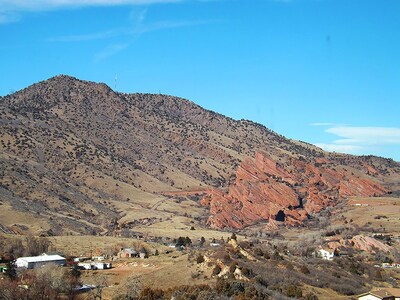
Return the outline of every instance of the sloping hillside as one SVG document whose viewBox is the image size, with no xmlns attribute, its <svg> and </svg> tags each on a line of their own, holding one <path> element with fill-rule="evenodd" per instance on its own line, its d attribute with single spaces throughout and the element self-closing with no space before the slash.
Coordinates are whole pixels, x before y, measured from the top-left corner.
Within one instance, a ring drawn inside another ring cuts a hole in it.
<svg viewBox="0 0 400 300">
<path fill-rule="evenodd" d="M 168 221 L 178 216 L 184 218 L 184 222 L 205 225 L 210 212 L 208 206 L 200 206 L 199 199 L 212 188 L 219 188 L 223 195 L 231 184 L 237 184 L 236 170 L 247 157 L 255 157 L 258 152 L 268 153 L 269 160 L 288 165 L 292 159 L 310 162 L 326 159 L 332 167 L 348 168 L 347 180 L 355 172 L 361 177 L 378 185 L 391 183 L 382 188 L 382 192 L 388 190 L 398 182 L 395 175 L 399 173 L 399 164 L 387 159 L 328 154 L 309 144 L 289 140 L 256 123 L 243 120 L 237 121 L 204 109 L 189 101 L 177 97 L 154 94 L 123 94 L 112 91 L 108 86 L 61 75 L 36 84 L 1 99 L 0 108 L 1 140 L 0 151 L 0 200 L 1 210 L 0 229 L 20 233 L 32 232 L 45 234 L 110 234 L 134 231 L 136 224 L 151 224 Z M 229 222 L 221 227 L 231 227 Z"/>
</svg>

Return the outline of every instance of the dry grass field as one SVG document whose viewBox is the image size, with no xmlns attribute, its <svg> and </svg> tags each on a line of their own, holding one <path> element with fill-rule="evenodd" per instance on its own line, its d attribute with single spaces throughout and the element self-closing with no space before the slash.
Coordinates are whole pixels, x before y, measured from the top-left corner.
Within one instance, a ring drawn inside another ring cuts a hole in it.
<svg viewBox="0 0 400 300">
<path fill-rule="evenodd" d="M 113 268 L 108 270 L 82 271 L 81 279 L 84 284 L 91 284 L 98 285 L 101 280 L 106 286 L 103 292 L 103 299 L 111 299 L 119 290 L 123 286 L 127 279 L 133 276 L 139 277 L 142 287 L 148 286 L 164 289 L 172 288 L 183 285 L 190 285 L 206 283 L 210 284 L 215 280 L 211 278 L 212 267 L 209 267 L 205 264 L 197 265 L 195 259 L 195 254 L 190 250 L 179 251 L 159 243 L 147 242 L 137 239 L 113 237 L 79 236 L 57 236 L 48 238 L 51 244 L 49 250 L 59 252 L 67 256 L 80 256 L 87 257 L 99 255 L 106 253 L 114 252 L 123 247 L 131 247 L 137 249 L 145 247 L 149 253 L 149 258 L 145 259 L 135 258 L 115 258 L 112 260 Z M 4 234 L 0 236 L 2 240 L 24 238 L 21 236 L 9 235 Z M 86 299 L 86 295 L 82 295 L 82 299 Z M 157 249 L 159 255 L 154 255 Z M 196 237 L 192 235 L 193 240 Z"/>
<path fill-rule="evenodd" d="M 358 197 L 351 197 L 345 210 L 342 214 L 347 221 L 359 225 L 360 227 L 365 225 L 378 230 L 384 230 L 384 232 L 396 236 L 400 236 L 400 198 L 392 197 L 372 197 L 368 198 Z M 343 222 L 339 220 L 338 223 Z"/>
<path fill-rule="evenodd" d="M 355 298 L 351 296 L 344 296 L 339 294 L 331 289 L 326 289 L 308 286 L 304 285 L 304 290 L 311 292 L 317 296 L 319 300 L 333 300 L 331 299 L 340 300 L 350 300 Z"/>
<path fill-rule="evenodd" d="M 114 263 L 114 268 L 109 270 L 97 271 L 83 271 L 82 280 L 89 283 L 95 283 L 99 275 L 105 277 L 108 286 L 104 290 L 103 299 L 111 299 L 131 276 L 139 276 L 142 286 L 147 286 L 155 288 L 165 289 L 177 287 L 183 285 L 192 285 L 205 283 L 209 284 L 215 281 L 211 278 L 211 268 L 202 269 L 193 262 L 188 261 L 188 254 L 182 253 L 172 253 L 168 255 L 153 256 L 148 259 L 127 259 Z M 198 274 L 200 270 L 202 275 L 195 278 L 194 274 Z"/>
</svg>

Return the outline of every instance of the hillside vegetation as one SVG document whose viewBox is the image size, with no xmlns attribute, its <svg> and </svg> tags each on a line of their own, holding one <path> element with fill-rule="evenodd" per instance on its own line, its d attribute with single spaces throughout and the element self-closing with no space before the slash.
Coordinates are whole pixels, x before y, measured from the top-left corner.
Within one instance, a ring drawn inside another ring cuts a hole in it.
<svg viewBox="0 0 400 300">
<path fill-rule="evenodd" d="M 7 233 L 31 233 L 44 235 L 93 234 L 131 236 L 137 227 L 183 230 L 194 225 L 206 229 L 207 220 L 214 215 L 213 208 L 199 202 L 204 196 L 217 189 L 223 194 L 233 185 L 237 185 L 237 171 L 246 159 L 254 159 L 258 153 L 268 153 L 268 157 L 282 168 L 290 167 L 292 160 L 315 164 L 319 160 L 345 175 L 339 180 L 344 181 L 353 176 L 379 186 L 382 193 L 395 192 L 398 188 L 400 165 L 392 160 L 375 157 L 359 157 L 329 153 L 306 143 L 290 140 L 258 124 L 244 120 L 238 121 L 204 109 L 190 101 L 175 97 L 157 94 L 126 94 L 115 92 L 104 84 L 83 81 L 67 76 L 61 75 L 36 84 L 0 99 L 1 142 L 0 147 L 0 231 Z M 234 227 L 229 220 L 218 227 Z M 268 221 L 268 216 L 257 221 Z"/>
</svg>

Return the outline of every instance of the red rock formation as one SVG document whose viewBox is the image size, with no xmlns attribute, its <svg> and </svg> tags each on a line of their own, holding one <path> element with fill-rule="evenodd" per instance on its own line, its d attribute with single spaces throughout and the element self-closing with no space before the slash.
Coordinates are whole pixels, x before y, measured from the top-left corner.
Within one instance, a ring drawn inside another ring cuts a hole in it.
<svg viewBox="0 0 400 300">
<path fill-rule="evenodd" d="M 378 251 L 387 252 L 391 251 L 392 247 L 372 237 L 361 235 L 357 235 L 349 239 L 340 239 L 336 241 L 328 242 L 328 248 L 333 249 L 342 247 L 346 248 L 359 249 L 371 253 L 375 253 Z"/>
<path fill-rule="evenodd" d="M 265 153 L 258 152 L 255 157 L 255 161 L 249 158 L 243 161 L 237 170 L 235 183 L 230 186 L 228 193 L 213 189 L 202 200 L 202 205 L 209 205 L 211 215 L 208 221 L 209 226 L 220 228 L 241 228 L 271 219 L 283 222 L 288 225 L 299 225 L 312 213 L 318 212 L 325 207 L 335 205 L 338 200 L 348 196 L 371 196 L 382 195 L 387 192 L 385 188 L 368 177 L 358 178 L 339 166 L 332 167 L 327 159 L 321 159 L 315 163 L 309 162 L 291 157 L 282 162 L 275 161 Z"/>
</svg>

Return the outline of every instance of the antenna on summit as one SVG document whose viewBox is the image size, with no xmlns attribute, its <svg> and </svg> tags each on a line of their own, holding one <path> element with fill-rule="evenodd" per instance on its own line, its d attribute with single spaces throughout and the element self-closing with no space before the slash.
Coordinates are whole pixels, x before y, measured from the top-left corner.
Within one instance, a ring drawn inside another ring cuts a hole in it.
<svg viewBox="0 0 400 300">
<path fill-rule="evenodd" d="M 115 76 L 114 88 L 115 92 L 117 88 L 117 83 L 118 79 L 117 74 Z"/>
</svg>

